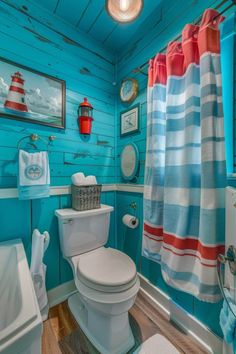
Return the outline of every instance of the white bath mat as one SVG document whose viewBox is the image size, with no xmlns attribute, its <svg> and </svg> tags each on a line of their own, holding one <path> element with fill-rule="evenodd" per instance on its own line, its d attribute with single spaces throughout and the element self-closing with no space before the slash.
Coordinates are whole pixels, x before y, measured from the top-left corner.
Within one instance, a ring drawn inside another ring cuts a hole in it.
<svg viewBox="0 0 236 354">
<path fill-rule="evenodd" d="M 180 352 L 163 336 L 159 334 L 156 334 L 144 342 L 133 354 L 180 354 Z"/>
</svg>

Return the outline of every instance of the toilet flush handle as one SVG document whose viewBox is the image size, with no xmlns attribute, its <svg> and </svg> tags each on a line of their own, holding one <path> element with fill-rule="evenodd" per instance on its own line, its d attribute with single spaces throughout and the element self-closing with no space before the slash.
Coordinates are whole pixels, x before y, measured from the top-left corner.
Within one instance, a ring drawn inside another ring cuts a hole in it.
<svg viewBox="0 0 236 354">
<path fill-rule="evenodd" d="M 73 223 L 73 219 L 65 219 L 64 221 L 63 219 L 63 224 L 72 224 Z"/>
</svg>

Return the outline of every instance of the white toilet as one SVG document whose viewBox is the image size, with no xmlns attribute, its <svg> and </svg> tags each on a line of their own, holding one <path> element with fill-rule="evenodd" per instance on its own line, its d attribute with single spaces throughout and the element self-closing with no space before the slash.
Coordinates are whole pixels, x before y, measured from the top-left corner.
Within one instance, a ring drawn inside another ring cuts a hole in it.
<svg viewBox="0 0 236 354">
<path fill-rule="evenodd" d="M 70 309 L 82 329 L 89 339 L 102 354 L 126 354 L 135 344 L 133 335 L 129 324 L 128 311 L 134 303 L 140 285 L 134 262 L 125 254 L 117 250 L 104 247 L 108 239 L 110 219 L 110 214 L 113 210 L 112 206 L 102 205 L 100 209 L 96 209 L 78 212 L 72 209 L 64 209 L 56 210 L 55 213 L 59 221 L 59 231 L 61 248 L 63 255 L 69 262 L 73 270 L 75 282 L 78 292 L 71 296 L 68 301 Z"/>
</svg>

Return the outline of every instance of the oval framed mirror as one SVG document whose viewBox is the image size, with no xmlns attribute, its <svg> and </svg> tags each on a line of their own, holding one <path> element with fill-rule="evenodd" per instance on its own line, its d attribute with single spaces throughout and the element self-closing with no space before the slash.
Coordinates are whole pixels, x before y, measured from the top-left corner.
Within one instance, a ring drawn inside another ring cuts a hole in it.
<svg viewBox="0 0 236 354">
<path fill-rule="evenodd" d="M 123 149 L 121 153 L 121 158 L 120 162 L 121 172 L 123 179 L 131 181 L 132 180 L 136 177 L 139 167 L 139 152 L 137 146 L 133 143 L 131 143 L 126 145 Z"/>
</svg>

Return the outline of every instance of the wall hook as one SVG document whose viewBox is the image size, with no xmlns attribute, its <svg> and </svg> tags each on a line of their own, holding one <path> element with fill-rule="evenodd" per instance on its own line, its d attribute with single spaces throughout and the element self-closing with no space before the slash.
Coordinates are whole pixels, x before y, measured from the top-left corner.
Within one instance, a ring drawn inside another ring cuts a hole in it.
<svg viewBox="0 0 236 354">
<path fill-rule="evenodd" d="M 137 203 L 135 202 L 131 202 L 129 206 L 133 209 L 136 210 L 137 208 Z"/>
</svg>

